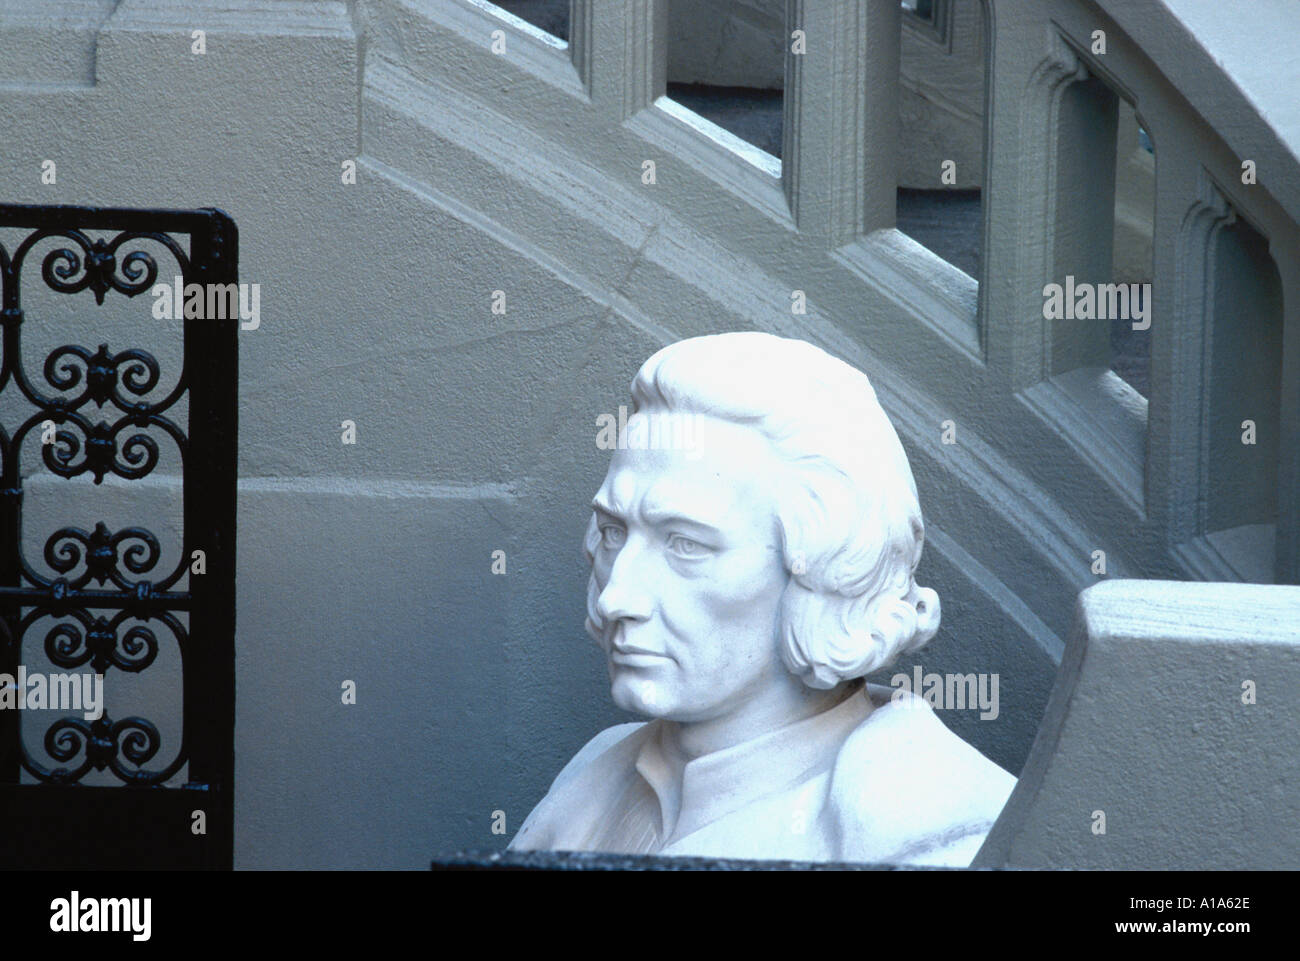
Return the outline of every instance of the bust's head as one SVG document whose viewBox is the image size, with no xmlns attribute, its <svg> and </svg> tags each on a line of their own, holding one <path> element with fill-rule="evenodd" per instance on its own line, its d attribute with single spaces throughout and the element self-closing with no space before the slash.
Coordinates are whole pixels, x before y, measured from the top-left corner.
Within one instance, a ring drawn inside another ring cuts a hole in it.
<svg viewBox="0 0 1300 961">
<path fill-rule="evenodd" d="M 591 563 L 587 628 L 608 655 L 614 701 L 625 710 L 685 722 L 708 720 L 724 715 L 761 690 L 795 675 L 811 688 L 830 689 L 862 677 L 929 641 L 939 626 L 939 597 L 913 579 L 923 544 L 923 528 L 914 480 L 901 444 L 864 374 L 811 344 L 752 331 L 687 339 L 658 351 L 641 368 L 632 385 L 634 412 L 595 499 L 584 545 Z"/>
</svg>

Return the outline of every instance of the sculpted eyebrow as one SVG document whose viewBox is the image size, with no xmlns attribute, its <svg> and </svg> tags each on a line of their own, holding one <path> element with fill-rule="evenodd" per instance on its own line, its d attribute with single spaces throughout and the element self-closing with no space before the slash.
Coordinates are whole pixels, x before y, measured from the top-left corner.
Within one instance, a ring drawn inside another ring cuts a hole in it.
<svg viewBox="0 0 1300 961">
<path fill-rule="evenodd" d="M 642 512 L 648 521 L 657 524 L 668 522 L 677 522 L 689 525 L 721 535 L 721 529 L 708 521 L 691 516 L 665 504 L 647 502 L 642 504 Z"/>
</svg>

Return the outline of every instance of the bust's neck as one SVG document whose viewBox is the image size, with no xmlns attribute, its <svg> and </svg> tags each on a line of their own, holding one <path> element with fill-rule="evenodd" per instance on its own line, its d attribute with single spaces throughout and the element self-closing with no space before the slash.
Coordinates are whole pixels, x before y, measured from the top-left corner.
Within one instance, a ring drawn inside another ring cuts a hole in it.
<svg viewBox="0 0 1300 961">
<path fill-rule="evenodd" d="M 862 690 L 862 681 L 847 682 L 830 689 L 813 689 L 793 674 L 787 672 L 779 683 L 769 685 L 760 693 L 746 699 L 732 711 L 714 718 L 697 721 L 666 721 L 663 728 L 664 747 L 687 761 L 741 744 L 752 739 L 830 710 Z"/>
</svg>

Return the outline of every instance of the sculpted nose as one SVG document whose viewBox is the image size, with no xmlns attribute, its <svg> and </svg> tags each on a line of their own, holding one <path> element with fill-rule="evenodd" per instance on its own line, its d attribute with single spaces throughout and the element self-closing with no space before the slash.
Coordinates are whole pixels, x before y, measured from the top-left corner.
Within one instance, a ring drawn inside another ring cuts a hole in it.
<svg viewBox="0 0 1300 961">
<path fill-rule="evenodd" d="M 641 621 L 649 619 L 652 611 L 652 601 L 647 588 L 646 573 L 637 562 L 640 552 L 630 541 L 620 551 L 611 569 L 609 578 L 597 600 L 596 607 L 600 617 L 609 624 L 621 619 Z"/>
</svg>

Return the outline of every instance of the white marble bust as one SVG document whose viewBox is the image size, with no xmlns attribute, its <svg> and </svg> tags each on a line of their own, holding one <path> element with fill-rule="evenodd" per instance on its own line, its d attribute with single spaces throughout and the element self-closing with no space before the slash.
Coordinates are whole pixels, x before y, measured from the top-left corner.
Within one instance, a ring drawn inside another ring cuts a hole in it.
<svg viewBox="0 0 1300 961">
<path fill-rule="evenodd" d="M 940 624 L 939 596 L 913 579 L 924 538 L 915 484 L 902 447 L 865 374 L 805 342 L 746 332 L 687 339 L 660 350 L 643 365 L 632 386 L 635 409 L 595 498 L 585 544 L 591 563 L 586 626 L 607 657 L 614 703 L 652 720 L 602 730 L 569 761 L 509 845 L 514 850 L 583 850 L 720 857 L 862 861 L 968 866 L 1016 782 L 1014 778 L 948 730 L 924 699 L 862 682 L 863 677 L 929 641 Z"/>
</svg>

